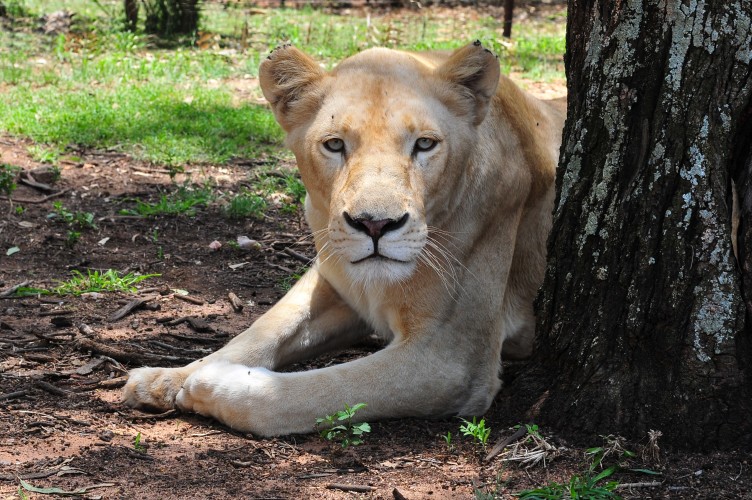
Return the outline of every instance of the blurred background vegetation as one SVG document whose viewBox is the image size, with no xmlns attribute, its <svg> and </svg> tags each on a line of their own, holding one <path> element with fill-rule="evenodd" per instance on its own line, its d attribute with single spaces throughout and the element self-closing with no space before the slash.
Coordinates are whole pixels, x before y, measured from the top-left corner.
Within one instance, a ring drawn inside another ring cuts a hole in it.
<svg viewBox="0 0 752 500">
<path fill-rule="evenodd" d="M 413 50 L 454 49 L 478 38 L 498 52 L 504 72 L 527 81 L 562 82 L 566 8 L 559 2 L 517 2 L 513 38 L 503 39 L 503 8 L 495 5 L 422 5 L 416 2 L 306 3 L 279 0 L 268 6 L 239 0 L 0 0 L 0 132 L 33 139 L 37 156 L 51 159 L 86 147 L 122 151 L 138 158 L 169 166 L 193 162 L 221 163 L 237 157 L 254 157 L 280 148 L 281 134 L 263 100 L 256 82 L 258 62 L 278 43 L 291 42 L 330 67 L 340 59 L 370 47 L 381 46 Z"/>
</svg>

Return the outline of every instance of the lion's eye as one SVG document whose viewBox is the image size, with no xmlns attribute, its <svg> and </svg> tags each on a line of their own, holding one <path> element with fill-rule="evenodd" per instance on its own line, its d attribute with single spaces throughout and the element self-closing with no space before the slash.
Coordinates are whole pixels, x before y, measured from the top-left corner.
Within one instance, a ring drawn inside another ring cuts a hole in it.
<svg viewBox="0 0 752 500">
<path fill-rule="evenodd" d="M 324 147 L 330 152 L 339 153 L 344 151 L 344 147 L 345 145 L 343 140 L 338 138 L 331 138 L 323 143 Z"/>
<path fill-rule="evenodd" d="M 420 152 L 424 152 L 432 150 L 436 146 L 437 142 L 435 139 L 428 138 L 426 137 L 422 137 L 417 140 L 415 144 L 415 151 Z"/>
</svg>

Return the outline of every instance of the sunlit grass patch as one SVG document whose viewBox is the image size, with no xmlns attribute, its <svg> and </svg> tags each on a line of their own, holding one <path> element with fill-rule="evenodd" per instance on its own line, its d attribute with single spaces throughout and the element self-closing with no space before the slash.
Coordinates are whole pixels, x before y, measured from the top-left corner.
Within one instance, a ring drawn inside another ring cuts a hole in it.
<svg viewBox="0 0 752 500">
<path fill-rule="evenodd" d="M 20 15 L 7 19 L 0 34 L 0 65 L 0 132 L 26 136 L 59 153 L 69 146 L 115 149 L 143 159 L 170 166 L 194 162 L 224 162 L 234 157 L 253 157 L 281 145 L 281 133 L 267 107 L 256 105 L 260 93 L 254 82 L 259 63 L 276 44 L 290 41 L 330 68 L 345 57 L 375 45 L 410 50 L 452 50 L 478 38 L 498 53 L 503 71 L 530 80 L 563 80 L 564 22 L 560 15 L 515 23 L 513 39 L 502 42 L 502 19 L 484 14 L 482 9 L 407 9 L 387 13 L 354 9 L 346 15 L 321 9 L 259 9 L 244 3 L 204 3 L 198 36 L 166 41 L 123 30 L 121 0 L 12 0 Z M 74 12 L 72 31 L 47 35 L 40 33 L 40 16 L 63 9 Z M 242 95 L 233 90 L 241 80 L 245 82 Z"/>
<path fill-rule="evenodd" d="M 183 185 L 178 188 L 178 190 L 170 194 L 162 194 L 157 202 L 148 202 L 136 199 L 136 207 L 133 209 L 127 209 L 121 210 L 121 214 L 128 215 L 139 215 L 144 217 L 160 215 L 181 215 L 196 216 L 196 207 L 205 206 L 212 201 L 213 197 L 211 186 L 195 186 Z"/>
<path fill-rule="evenodd" d="M 280 141 L 281 132 L 268 109 L 256 105 L 234 106 L 230 92 L 197 87 L 182 89 L 160 84 L 125 85 L 114 89 L 107 88 L 75 89 L 15 87 L 6 93 L 7 99 L 0 100 L 0 128 L 12 133 L 27 136 L 38 142 L 96 148 L 111 148 L 130 153 L 136 157 L 169 165 L 191 162 L 223 162 L 235 156 L 254 156 L 267 147 Z"/>
<path fill-rule="evenodd" d="M 67 281 L 61 283 L 51 291 L 58 295 L 72 295 L 77 296 L 84 293 L 95 292 L 111 292 L 116 291 L 137 292 L 135 285 L 143 281 L 152 277 L 161 276 L 157 274 L 136 275 L 131 273 L 122 276 L 115 270 L 109 269 L 105 271 L 88 270 L 86 275 L 78 271 L 72 271 L 72 277 Z"/>
</svg>

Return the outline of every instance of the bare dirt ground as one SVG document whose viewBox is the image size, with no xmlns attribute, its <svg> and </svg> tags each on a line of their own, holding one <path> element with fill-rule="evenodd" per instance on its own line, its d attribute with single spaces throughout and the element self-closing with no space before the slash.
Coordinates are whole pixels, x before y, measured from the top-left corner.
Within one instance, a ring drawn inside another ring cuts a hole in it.
<svg viewBox="0 0 752 500">
<path fill-rule="evenodd" d="M 587 469 L 585 452 L 543 432 L 560 451 L 543 465 L 526 468 L 497 458 L 485 463 L 482 452 L 467 438 L 458 437 L 459 421 L 404 420 L 375 423 L 363 446 L 343 450 L 313 434 L 276 439 L 261 439 L 239 434 L 203 417 L 177 413 L 155 416 L 134 411 L 120 404 L 120 391 L 127 369 L 145 364 L 178 365 L 216 349 L 247 326 L 284 294 L 284 281 L 304 263 L 284 251 L 314 257 L 301 216 L 272 210 L 265 220 L 228 221 L 215 205 L 199 210 L 195 216 L 124 217 L 117 214 L 134 197 L 153 200 L 176 186 L 163 170 L 114 152 L 79 152 L 76 161 L 61 161 L 61 177 L 54 187 L 59 196 L 37 204 L 47 195 L 22 184 L 12 195 L 16 201 L 0 200 L 0 291 L 29 280 L 33 286 L 51 288 L 73 270 L 115 270 L 161 274 L 141 283 L 139 293 L 109 293 L 98 296 L 6 298 L 0 299 L 0 496 L 16 499 L 20 478 L 38 488 L 55 487 L 70 491 L 97 486 L 81 495 L 92 498 L 178 498 L 220 496 L 235 498 L 399 498 L 471 498 L 476 490 L 497 492 L 502 499 L 514 492 L 552 481 L 564 482 Z M 752 498 L 751 456 L 741 452 L 704 455 L 661 451 L 660 461 L 634 459 L 630 465 L 662 472 L 660 476 L 620 473 L 616 477 L 624 483 L 657 483 L 621 489 L 619 493 L 626 498 Z M 212 177 L 219 192 L 237 192 L 255 167 L 250 163 L 218 167 L 191 167 L 193 182 Z M 502 392 L 486 417 L 493 442 L 512 434 L 523 413 L 513 411 L 513 395 Z M 57 199 L 70 211 L 94 212 L 97 229 L 83 230 L 75 247 L 66 243 L 66 227 L 47 217 Z M 40 166 L 29 157 L 24 140 L 0 137 L 0 161 L 29 170 Z M 246 251 L 225 246 L 215 253 L 208 243 L 232 241 L 240 234 L 259 241 L 261 249 Z M 108 319 L 124 305 L 140 297 L 147 305 L 115 321 Z M 366 486 L 368 493 L 346 492 L 326 487 L 333 483 Z M 334 356 L 334 363 L 377 349 L 376 345 Z M 235 312 L 227 297 L 232 291 L 244 302 L 243 311 Z M 455 436 L 450 449 L 442 437 L 449 431 Z M 639 452 L 645 443 L 634 443 L 626 447 Z M 17 246 L 21 251 L 6 257 L 6 249 Z M 313 361 L 310 366 L 332 362 L 329 358 Z M 509 367 L 506 377 L 514 377 L 516 366 Z M 175 290 L 189 291 L 189 302 Z M 139 434 L 141 449 L 133 443 Z M 177 322 L 188 317 L 202 320 Z"/>
<path fill-rule="evenodd" d="M 591 460 L 585 453 L 542 428 L 542 433 L 556 449 L 543 464 L 527 467 L 497 457 L 485 462 L 483 451 L 459 433 L 459 420 L 401 420 L 374 423 L 364 445 L 343 450 L 313 434 L 265 440 L 238 433 L 205 418 L 174 412 L 153 416 L 122 406 L 119 394 L 128 369 L 148 364 L 176 367 L 216 349 L 244 329 L 284 294 L 284 282 L 315 254 L 300 214 L 272 209 L 264 220 L 231 221 L 221 215 L 217 203 L 197 210 L 196 215 L 137 217 L 119 215 L 120 209 L 133 207 L 132 198 L 155 200 L 187 178 L 181 174 L 173 182 L 165 170 L 110 151 L 73 151 L 60 162 L 61 176 L 49 194 L 22 184 L 13 194 L 14 201 L 0 198 L 0 293 L 21 283 L 48 288 L 69 277 L 71 271 L 104 270 L 160 274 L 140 284 L 138 293 L 110 293 L 77 297 L 42 296 L 0 299 L 0 498 L 42 498 L 43 493 L 19 492 L 20 480 L 37 488 L 58 488 L 88 498 L 409 498 L 472 498 L 481 492 L 511 499 L 514 492 L 552 482 L 568 483 L 573 474 L 583 474 Z M 660 476 L 623 471 L 613 477 L 626 485 L 616 492 L 625 498 L 752 498 L 752 456 L 742 451 L 699 455 L 663 449 L 654 456 L 646 441 L 623 445 L 638 454 L 623 465 L 660 472 Z M 237 193 L 261 162 L 247 161 L 225 166 L 188 166 L 193 183 L 212 178 L 219 193 Z M 509 391 L 502 391 L 485 417 L 492 431 L 488 446 L 512 435 L 524 416 Z M 68 210 L 94 213 L 97 229 L 81 230 L 81 239 L 73 246 L 67 242 L 65 225 L 48 217 L 54 201 L 61 201 Z M 40 166 L 27 153 L 28 141 L 0 136 L 0 161 L 29 171 Z M 373 344 L 294 367 L 304 369 L 367 354 L 379 347 Z M 246 252 L 225 244 L 242 235 L 258 241 L 261 247 Z M 114 313 L 138 298 L 145 304 L 119 319 L 111 319 Z M 538 92 L 556 98 L 564 89 L 543 86 Z M 236 293 L 245 307 L 236 312 L 227 297 Z M 357 485 L 362 491 L 331 489 L 331 484 Z M 507 366 L 505 379 L 513 378 L 520 366 Z M 213 240 L 225 243 L 218 252 L 208 248 Z M 444 438 L 448 431 L 454 436 L 450 448 Z M 9 257 L 5 252 L 14 246 L 20 250 Z"/>
</svg>

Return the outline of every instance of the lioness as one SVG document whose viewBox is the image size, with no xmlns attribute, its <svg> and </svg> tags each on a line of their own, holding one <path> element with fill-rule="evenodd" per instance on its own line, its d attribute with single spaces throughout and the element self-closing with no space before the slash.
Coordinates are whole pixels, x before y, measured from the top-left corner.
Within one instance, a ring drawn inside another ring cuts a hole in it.
<svg viewBox="0 0 752 500">
<path fill-rule="evenodd" d="M 480 415 L 486 411 L 500 386 L 501 353 L 522 358 L 530 353 L 534 322 L 532 302 L 544 272 L 546 239 L 551 223 L 554 179 L 563 122 L 562 112 L 522 91 L 501 74 L 497 58 L 477 41 L 447 56 L 415 54 L 374 48 L 348 58 L 329 73 L 293 46 L 278 47 L 260 66 L 260 84 L 296 158 L 307 193 L 305 212 L 319 253 L 315 263 L 282 300 L 221 350 L 181 368 L 139 368 L 131 371 L 123 396 L 131 406 L 162 410 L 175 407 L 215 418 L 233 428 L 264 436 L 311 432 L 316 418 L 340 410 L 344 404 L 367 403 L 356 417 L 365 420 L 409 416 Z M 305 372 L 278 373 L 273 370 L 327 351 L 351 345 L 374 332 L 390 342 L 384 349 L 355 361 Z"/>
</svg>

